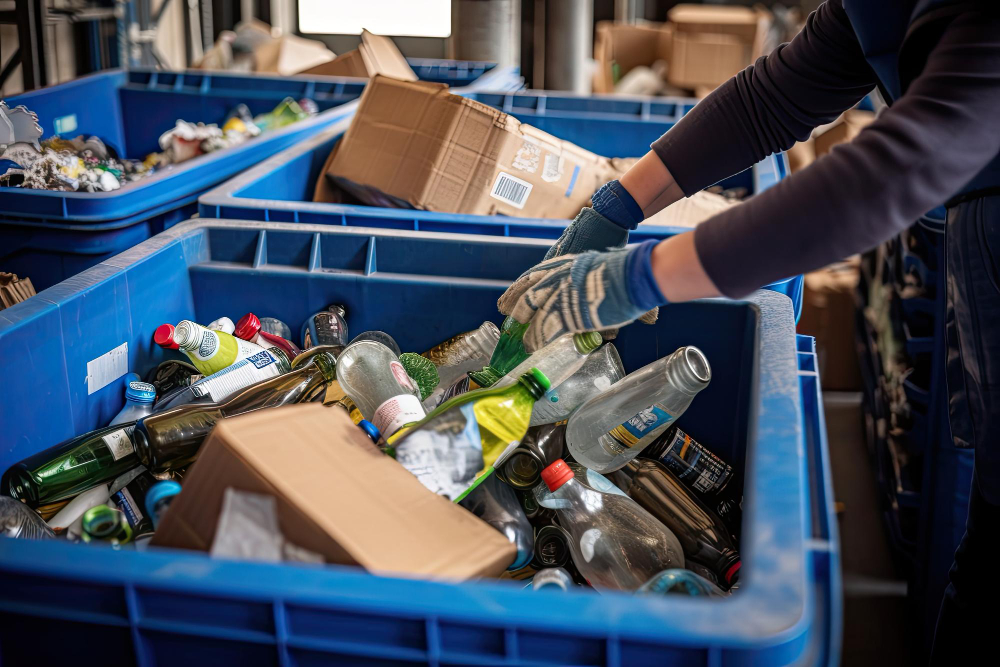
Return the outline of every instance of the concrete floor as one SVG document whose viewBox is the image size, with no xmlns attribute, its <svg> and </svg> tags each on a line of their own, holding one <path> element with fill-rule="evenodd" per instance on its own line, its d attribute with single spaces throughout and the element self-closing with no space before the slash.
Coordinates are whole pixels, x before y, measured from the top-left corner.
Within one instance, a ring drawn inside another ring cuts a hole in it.
<svg viewBox="0 0 1000 667">
<path fill-rule="evenodd" d="M 911 647 L 921 646 L 921 639 L 915 635 L 916 624 L 908 619 L 907 583 L 894 567 L 878 503 L 876 482 L 864 442 L 859 394 L 824 392 L 824 403 L 833 478 L 835 500 L 844 506 L 839 518 L 842 569 L 844 588 L 844 612 L 842 664 L 851 667 L 871 665 L 881 667 L 917 664 Z"/>
</svg>

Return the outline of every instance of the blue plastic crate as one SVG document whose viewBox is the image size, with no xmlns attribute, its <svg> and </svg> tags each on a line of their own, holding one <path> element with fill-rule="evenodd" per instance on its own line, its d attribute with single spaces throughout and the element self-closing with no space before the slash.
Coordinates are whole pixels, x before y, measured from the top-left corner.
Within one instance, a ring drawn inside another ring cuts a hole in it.
<svg viewBox="0 0 1000 667">
<path fill-rule="evenodd" d="M 236 147 L 194 159 L 111 193 L 84 193 L 0 188 L 0 269 L 31 277 L 36 289 L 44 289 L 186 219 L 196 212 L 198 195 L 352 112 L 366 82 L 360 79 L 312 76 L 287 77 L 200 72 L 128 71 L 105 72 L 6 99 L 11 106 L 23 104 L 38 114 L 45 136 L 60 136 L 97 135 L 124 157 L 137 158 L 159 149 L 157 138 L 180 118 L 191 121 L 218 122 L 237 104 L 246 103 L 254 115 L 271 109 L 287 96 L 313 98 L 322 112 L 317 116 L 260 137 Z M 418 73 L 435 80 L 451 79 L 456 85 L 509 89 L 521 86 L 516 68 L 497 68 L 488 63 L 420 59 L 413 61 Z"/>
<path fill-rule="evenodd" d="M 568 223 L 562 220 L 466 215 L 311 202 L 314 185 L 330 152 L 349 127 L 350 119 L 346 117 L 323 131 L 217 187 L 199 198 L 200 217 L 310 223 L 552 239 L 556 239 Z M 615 98 L 580 96 L 534 91 L 499 93 L 471 91 L 465 95 L 501 109 L 527 123 L 599 154 L 616 157 L 643 156 L 651 143 L 694 106 L 695 100 L 683 98 Z M 721 182 L 724 187 L 744 187 L 754 194 L 763 191 L 789 174 L 786 156 L 772 155 L 753 167 Z M 792 298 L 797 319 L 801 313 L 803 281 L 800 275 L 767 286 Z M 631 240 L 662 239 L 689 229 L 643 224 L 631 234 Z"/>
<path fill-rule="evenodd" d="M 117 552 L 53 542 L 0 541 L 0 659 L 6 664 L 49 664 L 64 659 L 67 642 L 82 638 L 106 650 L 73 654 L 79 664 L 107 664 L 108 658 L 148 665 L 184 661 L 273 665 L 317 664 L 544 665 L 729 664 L 837 664 L 840 618 L 836 531 L 815 356 L 808 338 L 795 336 L 791 302 L 782 295 L 760 290 L 746 301 L 711 300 L 671 305 L 658 324 L 626 326 L 616 342 L 627 369 L 634 369 L 685 344 L 699 345 L 713 364 L 713 381 L 684 416 L 684 424 L 744 474 L 743 587 L 728 600 L 640 597 L 617 594 L 534 594 L 496 580 L 453 584 L 375 577 L 351 567 L 300 567 L 211 560 L 190 552 Z M 407 350 L 421 350 L 487 319 L 500 321 L 494 303 L 513 277 L 542 256 L 549 244 L 540 240 L 202 219 L 181 224 L 0 314 L 0 368 L 11 389 L 0 406 L 0 469 L 70 435 L 104 424 L 122 407 L 123 379 L 88 395 L 85 380 L 88 361 L 126 342 L 130 369 L 145 370 L 169 354 L 150 342 L 157 324 L 192 317 L 200 322 L 249 310 L 279 317 L 296 330 L 310 313 L 333 301 L 346 304 L 349 329 L 383 328 Z"/>
</svg>

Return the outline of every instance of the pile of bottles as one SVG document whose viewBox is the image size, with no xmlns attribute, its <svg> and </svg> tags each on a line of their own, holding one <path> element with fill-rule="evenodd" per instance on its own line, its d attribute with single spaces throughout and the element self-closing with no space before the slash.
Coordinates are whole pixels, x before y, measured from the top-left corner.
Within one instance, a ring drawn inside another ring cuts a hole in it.
<svg viewBox="0 0 1000 667">
<path fill-rule="evenodd" d="M 490 321 L 421 353 L 403 352 L 389 333 L 369 330 L 349 339 L 345 307 L 335 304 L 308 317 L 296 336 L 282 320 L 248 313 L 235 322 L 226 316 L 203 326 L 191 320 L 163 323 L 150 334 L 168 359 L 126 383 L 124 408 L 104 427 L 56 445 L 10 467 L 0 481 L 0 511 L 6 536 L 33 539 L 64 539 L 142 550 L 177 494 L 205 439 L 220 420 L 261 409 L 315 400 L 345 411 L 376 447 L 412 473 L 426 488 L 462 506 L 506 536 L 518 552 L 504 577 L 538 589 L 583 589 L 724 597 L 738 586 L 741 489 L 731 466 L 677 426 L 677 421 L 711 380 L 710 362 L 699 349 L 687 345 L 627 375 L 615 346 L 597 333 L 565 334 L 529 356 L 522 341 L 526 327 L 509 318 L 499 328 Z"/>
</svg>

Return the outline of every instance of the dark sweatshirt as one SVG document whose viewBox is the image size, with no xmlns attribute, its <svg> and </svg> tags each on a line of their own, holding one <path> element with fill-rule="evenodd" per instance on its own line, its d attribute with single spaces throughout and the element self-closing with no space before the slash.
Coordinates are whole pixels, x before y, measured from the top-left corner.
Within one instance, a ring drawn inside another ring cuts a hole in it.
<svg viewBox="0 0 1000 667">
<path fill-rule="evenodd" d="M 1000 152 L 1000 16 L 995 9 L 970 9 L 954 17 L 927 58 L 925 66 L 898 100 L 855 138 L 771 188 L 701 224 L 695 231 L 695 245 L 702 264 L 717 288 L 728 297 L 740 297 L 765 284 L 814 269 L 854 253 L 867 250 L 905 229 L 922 215 L 949 200 Z M 810 15 L 801 34 L 720 86 L 652 145 L 686 196 L 690 195 L 808 137 L 813 127 L 833 121 L 875 87 L 877 79 L 864 57 L 841 1 L 829 0 Z"/>
</svg>

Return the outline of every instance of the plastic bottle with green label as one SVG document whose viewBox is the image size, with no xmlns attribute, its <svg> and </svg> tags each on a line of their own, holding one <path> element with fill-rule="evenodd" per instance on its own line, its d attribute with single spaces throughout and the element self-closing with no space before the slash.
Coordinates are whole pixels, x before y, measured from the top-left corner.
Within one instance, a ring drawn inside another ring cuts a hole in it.
<svg viewBox="0 0 1000 667">
<path fill-rule="evenodd" d="M 566 436 L 568 449 L 576 461 L 602 474 L 617 470 L 637 455 L 686 411 L 697 393 L 708 386 L 711 376 L 710 364 L 697 347 L 685 346 L 627 376 L 584 403 L 573 413 L 568 422 Z"/>
<path fill-rule="evenodd" d="M 154 334 L 154 341 L 163 348 L 175 348 L 186 354 L 194 366 L 205 376 L 215 373 L 243 359 L 263 351 L 265 348 L 222 331 L 214 331 L 189 320 L 183 320 L 175 327 L 169 324 L 161 325 Z"/>
<path fill-rule="evenodd" d="M 466 393 L 445 402 L 424 419 L 410 427 L 392 446 L 396 459 L 429 489 L 454 501 L 461 500 L 482 477 L 492 473 L 493 465 L 504 452 L 516 448 L 527 431 L 534 403 L 549 387 L 549 380 L 538 369 L 532 369 L 515 384 L 505 387 L 479 390 Z"/>
</svg>

